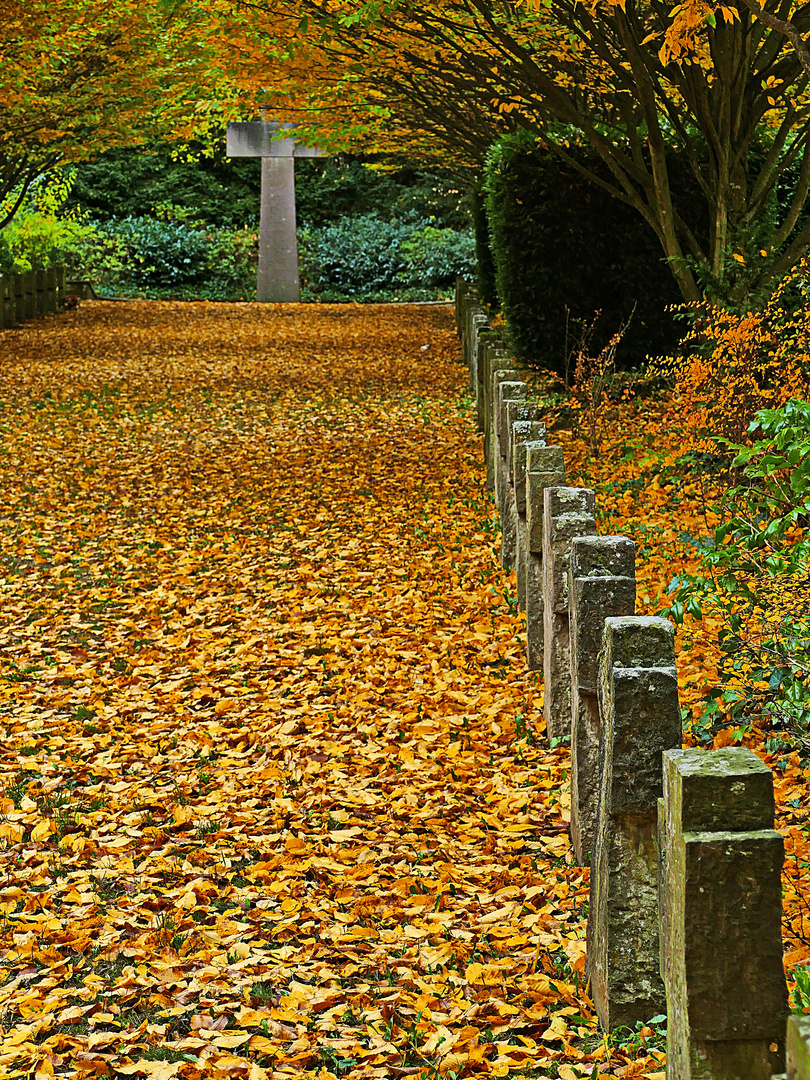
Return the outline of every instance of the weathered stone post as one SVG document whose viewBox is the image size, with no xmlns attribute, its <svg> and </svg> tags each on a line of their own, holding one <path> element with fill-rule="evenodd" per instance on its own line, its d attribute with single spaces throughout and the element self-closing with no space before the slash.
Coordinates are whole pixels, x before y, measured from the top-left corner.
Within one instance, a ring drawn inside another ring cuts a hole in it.
<svg viewBox="0 0 810 1080">
<path fill-rule="evenodd" d="M 495 438 L 492 443 L 493 470 L 495 483 L 494 491 L 496 505 L 501 509 L 504 497 L 504 489 L 508 482 L 508 473 L 506 455 L 506 448 L 508 444 L 508 434 L 506 430 L 507 417 L 506 406 L 508 402 L 525 402 L 528 391 L 527 384 L 517 378 L 517 372 L 512 372 L 510 378 L 498 381 L 495 405 Z"/>
<path fill-rule="evenodd" d="M 633 615 L 635 608 L 635 545 L 629 538 L 618 536 L 589 536 L 574 538 L 571 549 L 569 591 L 569 609 L 571 668 L 571 838 L 576 860 L 581 865 L 590 865 L 594 844 L 598 803 L 600 722 L 598 696 L 598 659 L 602 646 L 604 624 L 607 618 Z"/>
<path fill-rule="evenodd" d="M 774 829 L 773 774 L 753 752 L 741 746 L 712 751 L 688 750 L 665 752 L 661 875 L 662 971 L 666 985 L 668 1022 L 667 1051 L 667 1080 L 768 1080 L 785 1065 L 785 1029 L 788 1007 L 781 938 L 781 873 L 784 856 L 784 840 Z"/>
<path fill-rule="evenodd" d="M 594 534 L 595 530 L 595 496 L 591 489 L 564 487 L 547 487 L 544 492 L 543 536 L 542 547 L 544 614 L 544 714 L 549 742 L 571 735 L 571 689 L 568 602 L 568 573 L 571 544 L 574 537 Z"/>
<path fill-rule="evenodd" d="M 546 439 L 546 425 L 542 420 L 532 418 L 541 414 L 537 406 L 529 406 L 532 415 L 515 421 L 512 426 L 512 436 L 510 454 L 510 480 L 512 496 L 515 512 L 515 545 L 514 564 L 517 576 L 517 599 L 519 611 L 526 611 L 526 562 L 528 555 L 528 537 L 526 499 L 526 470 L 528 446 L 536 447 L 545 447 Z"/>
<path fill-rule="evenodd" d="M 471 310 L 469 321 L 469 352 L 468 359 L 469 365 L 470 387 L 471 393 L 477 395 L 477 387 L 478 379 L 477 366 L 479 358 L 480 343 L 480 334 L 486 330 L 488 323 L 487 315 L 477 303 Z"/>
<path fill-rule="evenodd" d="M 501 445 L 503 449 L 498 464 L 500 487 L 500 500 L 499 505 L 502 541 L 501 546 L 501 564 L 508 572 L 517 567 L 517 532 L 518 528 L 517 499 L 514 477 L 515 434 L 517 425 L 532 424 L 537 425 L 534 439 L 545 443 L 545 425 L 541 419 L 543 413 L 540 407 L 524 399 L 506 401 L 505 406 L 505 418 L 502 422 L 502 436 Z M 524 443 L 532 437 L 529 430 L 521 436 Z M 525 486 L 522 494 L 525 500 Z"/>
<path fill-rule="evenodd" d="M 496 481 L 495 472 L 498 452 L 497 425 L 497 416 L 499 404 L 499 386 L 503 382 L 521 381 L 515 360 L 508 356 L 499 356 L 491 361 L 491 368 L 485 396 L 485 417 L 484 448 L 487 471 L 486 489 L 495 493 Z"/>
<path fill-rule="evenodd" d="M 525 503 L 526 507 L 526 552 L 524 587 L 526 618 L 526 642 L 527 664 L 530 671 L 543 669 L 544 647 L 543 547 L 544 517 L 545 506 L 544 495 L 546 489 L 561 487 L 565 482 L 564 454 L 561 447 L 547 447 L 527 443 L 526 452 Z"/>
<path fill-rule="evenodd" d="M 599 673 L 599 695 L 601 719 L 599 811 L 592 862 L 588 930 L 588 952 L 592 995 L 601 1025 L 608 1031 L 642 1022 L 664 1011 L 664 988 L 660 973 L 658 906 L 658 802 L 663 787 L 662 752 L 680 746 L 682 725 L 679 705 L 674 650 L 674 626 L 663 618 L 631 617 L 606 619 Z"/>
<path fill-rule="evenodd" d="M 505 341 L 496 331 L 489 329 L 478 336 L 481 343 L 477 372 L 478 380 L 477 403 L 479 427 L 484 433 L 486 443 L 487 436 L 488 408 L 487 403 L 491 386 L 493 371 L 499 368 L 509 367 L 513 361 L 507 359 L 508 353 Z"/>
</svg>

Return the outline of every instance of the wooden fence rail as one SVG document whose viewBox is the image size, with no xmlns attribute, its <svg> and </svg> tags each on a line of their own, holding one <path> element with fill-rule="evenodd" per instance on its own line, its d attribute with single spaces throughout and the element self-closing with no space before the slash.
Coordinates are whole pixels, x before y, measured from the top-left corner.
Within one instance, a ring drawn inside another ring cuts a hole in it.
<svg viewBox="0 0 810 1080">
<path fill-rule="evenodd" d="M 39 270 L 13 275 L 0 276 L 0 329 L 14 327 L 30 319 L 57 312 L 65 296 L 65 267 L 56 267 L 48 270 Z"/>
</svg>

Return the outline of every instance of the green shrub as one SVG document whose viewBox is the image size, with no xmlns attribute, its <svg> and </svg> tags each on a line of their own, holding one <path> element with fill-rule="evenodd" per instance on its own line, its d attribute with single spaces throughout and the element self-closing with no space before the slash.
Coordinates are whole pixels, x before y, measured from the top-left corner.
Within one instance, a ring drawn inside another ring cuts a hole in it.
<svg viewBox="0 0 810 1080">
<path fill-rule="evenodd" d="M 647 355 L 671 352 L 678 339 L 673 318 L 665 309 L 681 300 L 654 233 L 637 214 L 535 143 L 530 132 L 523 131 L 505 137 L 490 151 L 485 174 L 486 209 L 502 314 L 515 352 L 526 364 L 565 374 L 571 356 L 587 327 L 595 323 L 589 345 L 596 356 L 624 322 L 630 321 L 618 355 L 618 367 L 638 367 Z M 585 151 L 570 148 L 594 172 L 604 171 L 600 163 Z"/>
<path fill-rule="evenodd" d="M 492 310 L 497 311 L 499 307 L 495 264 L 492 253 L 489 224 L 487 216 L 485 194 L 478 188 L 472 195 L 472 212 L 476 260 L 476 282 L 479 298 L 484 305 Z"/>
<path fill-rule="evenodd" d="M 475 245 L 472 233 L 468 230 L 459 232 L 446 228 L 438 228 L 433 225 L 426 225 L 411 232 L 401 243 L 401 251 L 405 265 L 400 274 L 400 281 L 407 286 L 422 286 L 429 287 L 452 284 L 459 274 L 469 273 L 475 264 Z"/>
<path fill-rule="evenodd" d="M 450 285 L 459 273 L 471 273 L 473 266 L 473 242 L 469 231 L 460 233 L 423 222 L 416 224 L 386 221 L 374 213 L 331 223 L 321 228 L 302 230 L 299 238 L 302 280 L 313 296 L 328 294 L 364 298 L 370 295 L 416 288 L 427 289 Z"/>
<path fill-rule="evenodd" d="M 185 209 L 207 225 L 233 229 L 258 224 L 261 175 L 261 160 L 225 157 L 223 132 L 221 146 L 212 153 L 192 144 L 188 154 L 179 146 L 160 144 L 153 147 L 110 150 L 95 161 L 76 166 L 76 181 L 68 201 L 68 207 L 89 213 L 95 220 L 152 216 L 166 206 Z M 407 221 L 433 219 L 441 226 L 460 229 L 469 225 L 463 190 L 451 174 L 421 171 L 407 166 L 385 171 L 343 155 L 327 159 L 300 159 L 296 164 L 296 200 L 298 221 L 317 228 L 345 217 L 377 213 L 384 217 Z"/>
<path fill-rule="evenodd" d="M 129 218 L 102 223 L 98 228 L 100 234 L 123 249 L 122 268 L 110 285 L 131 295 L 139 290 L 176 290 L 182 287 L 196 286 L 199 297 L 218 298 L 237 298 L 250 293 L 254 286 L 254 271 L 252 255 L 255 247 L 255 236 L 244 231 L 237 232 L 201 227 L 193 223 L 147 218 Z"/>
<path fill-rule="evenodd" d="M 810 559 L 810 403 L 792 399 L 780 408 L 760 410 L 748 428 L 751 442 L 742 446 L 719 436 L 712 440 L 730 463 L 732 481 L 711 509 L 720 520 L 712 535 L 703 542 L 700 552 L 701 569 L 697 574 L 676 576 L 669 590 L 676 595 L 668 613 L 680 624 L 686 614 L 699 618 L 708 612 L 721 615 L 719 685 L 710 689 L 703 713 L 693 728 L 695 734 L 708 742 L 720 727 L 734 725 L 741 739 L 750 724 L 764 718 L 782 736 L 775 740 L 792 749 L 801 744 L 807 751 L 810 732 L 810 623 L 807 614 L 806 596 Z M 709 454 L 693 454 L 675 465 L 700 468 Z"/>
<path fill-rule="evenodd" d="M 136 284 L 169 286 L 199 282 L 205 275 L 208 263 L 210 242 L 204 231 L 180 223 L 161 221 L 145 217 L 111 221 L 101 226 L 101 231 L 108 236 L 115 236 L 124 244 L 127 254 L 126 266 L 122 278 Z"/>
</svg>

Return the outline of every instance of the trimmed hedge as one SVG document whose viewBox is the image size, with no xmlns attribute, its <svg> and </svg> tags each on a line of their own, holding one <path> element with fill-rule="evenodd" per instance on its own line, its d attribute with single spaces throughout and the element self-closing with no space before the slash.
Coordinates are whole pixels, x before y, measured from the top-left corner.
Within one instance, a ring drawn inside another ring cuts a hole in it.
<svg viewBox="0 0 810 1080">
<path fill-rule="evenodd" d="M 479 188 L 472 191 L 471 199 L 476 258 L 476 282 L 479 300 L 492 311 L 498 310 L 499 304 L 495 264 L 492 251 L 489 223 L 487 217 L 485 192 Z"/>
<path fill-rule="evenodd" d="M 553 153 L 539 148 L 530 132 L 521 131 L 505 137 L 490 151 L 485 174 L 486 211 L 502 313 L 515 354 L 528 365 L 566 375 L 566 366 L 585 328 L 596 320 L 588 351 L 595 356 L 624 322 L 631 319 L 617 354 L 617 366 L 626 369 L 641 366 L 647 356 L 671 353 L 680 336 L 672 313 L 665 309 L 682 301 L 655 234 L 635 212 L 561 162 Z M 585 151 L 574 150 L 596 172 L 604 168 Z"/>
</svg>

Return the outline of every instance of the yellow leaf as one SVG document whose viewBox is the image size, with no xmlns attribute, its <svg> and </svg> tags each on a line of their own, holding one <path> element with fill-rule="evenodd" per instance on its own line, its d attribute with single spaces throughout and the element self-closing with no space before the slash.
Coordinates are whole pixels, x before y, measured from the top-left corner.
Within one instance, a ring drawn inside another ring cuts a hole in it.
<svg viewBox="0 0 810 1080">
<path fill-rule="evenodd" d="M 48 818 L 44 819 L 32 830 L 31 837 L 31 842 L 38 842 L 46 839 L 55 832 L 55 827 L 52 821 Z"/>
</svg>

